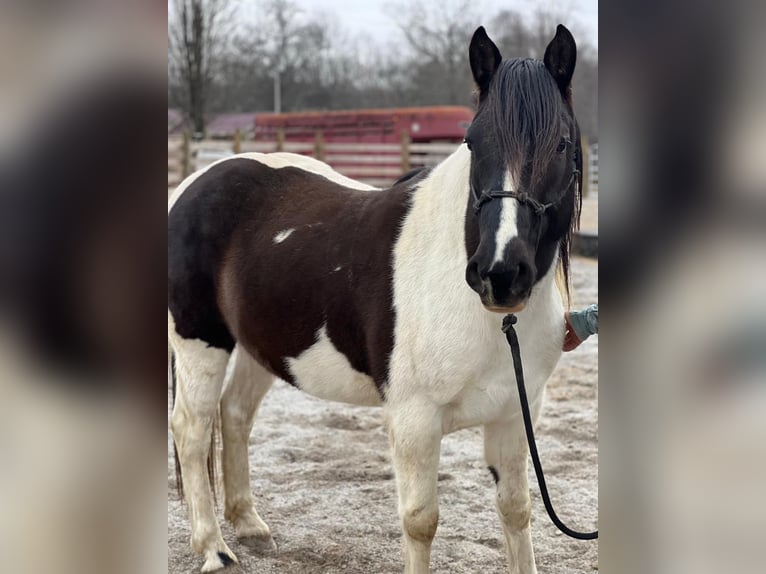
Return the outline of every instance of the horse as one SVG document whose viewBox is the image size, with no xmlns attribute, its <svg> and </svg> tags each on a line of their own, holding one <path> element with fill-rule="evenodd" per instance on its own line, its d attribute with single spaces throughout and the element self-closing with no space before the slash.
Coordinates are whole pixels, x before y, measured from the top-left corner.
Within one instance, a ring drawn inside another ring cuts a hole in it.
<svg viewBox="0 0 766 574">
<path fill-rule="evenodd" d="M 249 480 L 248 441 L 259 404 L 277 377 L 316 397 L 360 405 L 382 406 L 395 474 L 406 574 L 427 574 L 438 521 L 437 479 L 441 438 L 455 430 L 483 425 L 484 455 L 496 485 L 496 504 L 506 542 L 509 573 L 536 573 L 530 526 L 531 505 L 527 480 L 527 443 L 512 375 L 513 367 L 501 328 L 504 314 L 515 313 L 529 399 L 535 419 L 540 414 L 545 384 L 560 357 L 564 333 L 564 301 L 558 275 L 567 294 L 570 240 L 579 220 L 582 161 L 579 130 L 572 107 L 571 86 L 577 49 L 571 33 L 560 24 L 542 59 L 504 59 L 482 26 L 473 34 L 467 54 L 477 90 L 477 110 L 462 145 L 435 168 L 409 174 L 387 189 L 376 189 L 348 179 L 316 159 L 284 153 L 236 155 L 213 164 L 185 179 L 168 204 L 168 338 L 175 360 L 178 383 L 171 422 L 190 517 L 192 550 L 204 557 L 202 572 L 216 571 L 238 560 L 221 535 L 206 467 L 214 420 L 220 415 L 225 518 L 232 524 L 239 542 L 260 550 L 275 548 L 270 529 L 257 513 Z M 229 385 L 222 385 L 233 352 Z"/>
</svg>

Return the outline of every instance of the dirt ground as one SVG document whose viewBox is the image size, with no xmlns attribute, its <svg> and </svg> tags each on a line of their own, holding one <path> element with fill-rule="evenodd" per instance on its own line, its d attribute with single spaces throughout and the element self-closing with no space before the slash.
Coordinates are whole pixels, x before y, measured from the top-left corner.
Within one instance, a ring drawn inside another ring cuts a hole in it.
<svg viewBox="0 0 766 574">
<path fill-rule="evenodd" d="M 593 233 L 598 233 L 598 194 L 592 194 L 587 197 L 583 198 L 580 221 L 580 229 L 586 232 Z"/>
<path fill-rule="evenodd" d="M 260 515 L 270 526 L 279 551 L 260 557 L 238 543 L 230 526 L 222 522 L 224 538 L 241 562 L 227 571 L 253 574 L 325 574 L 342 573 L 375 574 L 402 573 L 403 566 L 395 484 L 380 410 L 328 402 L 312 398 L 279 381 L 262 403 L 252 434 L 250 447 L 251 481 Z M 549 382 L 546 402 L 537 431 L 538 444 L 554 506 L 563 520 L 578 530 L 591 530 L 596 525 L 598 506 L 598 419 L 597 415 L 598 337 L 592 337 L 576 351 L 565 354 Z M 493 505 L 494 483 L 483 461 L 481 431 L 477 428 L 457 432 L 443 439 L 439 479 L 440 511 L 439 525 L 432 553 L 432 571 L 459 574 L 498 574 L 506 572 L 502 532 Z M 598 542 L 577 541 L 560 534 L 547 517 L 530 463 L 533 539 L 539 572 L 560 574 L 593 572 L 598 569 Z M 198 572 L 203 561 L 189 549 L 189 526 L 186 509 L 176 497 L 172 450 L 168 454 L 168 573 L 175 574 Z M 573 264 L 574 308 L 598 301 L 597 261 L 575 257 Z"/>
</svg>

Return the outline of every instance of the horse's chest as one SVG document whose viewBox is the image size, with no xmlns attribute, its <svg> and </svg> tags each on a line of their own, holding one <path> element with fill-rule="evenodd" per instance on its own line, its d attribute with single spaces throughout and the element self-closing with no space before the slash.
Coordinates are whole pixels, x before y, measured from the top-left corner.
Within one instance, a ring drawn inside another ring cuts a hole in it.
<svg viewBox="0 0 766 574">
<path fill-rule="evenodd" d="M 514 371 L 510 352 L 506 349 L 508 356 L 489 361 L 484 369 L 478 369 L 474 375 L 466 379 L 462 388 L 456 397 L 445 406 L 445 433 L 497 420 L 512 418 L 520 414 L 520 406 Z M 545 384 L 555 365 L 555 360 L 546 360 L 542 357 L 528 355 L 525 364 L 525 384 L 530 402 L 535 403 L 543 396 Z"/>
<path fill-rule="evenodd" d="M 393 357 L 389 401 L 406 403 L 419 394 L 443 408 L 445 433 L 452 431 L 518 415 L 520 408 L 511 352 L 500 329 L 501 316 L 496 325 L 492 324 L 480 329 L 450 329 L 440 332 L 436 324 L 430 326 L 438 336 L 430 337 L 428 346 L 422 337 L 403 338 L 398 341 Z M 536 328 L 518 328 L 527 392 L 531 403 L 535 403 L 542 395 L 545 383 L 553 371 L 560 355 L 563 330 L 552 317 L 536 323 Z"/>
</svg>

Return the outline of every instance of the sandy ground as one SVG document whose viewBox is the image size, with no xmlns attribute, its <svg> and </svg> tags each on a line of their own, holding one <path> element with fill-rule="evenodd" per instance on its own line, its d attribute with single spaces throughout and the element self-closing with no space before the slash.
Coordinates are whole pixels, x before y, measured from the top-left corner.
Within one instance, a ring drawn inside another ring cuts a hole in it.
<svg viewBox="0 0 766 574">
<path fill-rule="evenodd" d="M 580 229 L 587 232 L 594 233 L 598 233 L 598 193 L 590 193 L 587 197 L 583 198 L 580 221 Z"/>
<path fill-rule="evenodd" d="M 318 574 L 347 573 L 372 574 L 402 573 L 403 568 L 395 486 L 380 409 L 332 403 L 312 398 L 279 381 L 262 403 L 252 435 L 250 449 L 251 479 L 260 515 L 271 527 L 279 552 L 261 557 L 238 543 L 230 526 L 222 522 L 224 538 L 241 563 L 226 572 Z M 597 519 L 598 454 L 597 429 L 598 337 L 593 337 L 575 351 L 564 355 L 548 385 L 547 399 L 537 431 L 538 444 L 555 509 L 565 522 L 578 530 L 591 530 Z M 432 553 L 432 571 L 459 574 L 493 574 L 506 572 L 502 532 L 493 506 L 494 484 L 483 460 L 481 429 L 466 429 L 443 438 L 439 478 L 440 518 Z M 598 569 L 598 542 L 577 541 L 560 534 L 547 518 L 530 463 L 530 482 L 533 504 L 533 538 L 539 573 L 591 573 Z M 189 526 L 186 509 L 177 498 L 172 458 L 168 456 L 168 572 L 172 574 L 198 572 L 203 561 L 189 550 Z M 597 301 L 597 261 L 577 257 L 573 262 L 574 308 Z"/>
</svg>

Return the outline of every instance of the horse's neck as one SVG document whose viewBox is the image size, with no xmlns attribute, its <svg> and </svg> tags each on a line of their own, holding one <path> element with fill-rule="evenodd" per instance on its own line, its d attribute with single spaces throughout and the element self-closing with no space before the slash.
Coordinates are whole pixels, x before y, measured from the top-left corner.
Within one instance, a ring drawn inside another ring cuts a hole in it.
<svg viewBox="0 0 766 574">
<path fill-rule="evenodd" d="M 428 258 L 432 261 L 440 260 L 448 266 L 460 265 L 464 267 L 467 260 L 464 237 L 465 215 L 469 192 L 470 154 L 465 145 L 461 145 L 456 151 L 432 170 L 429 174 L 417 187 L 411 197 L 411 208 L 403 229 L 403 235 L 407 235 L 406 243 L 415 249 L 413 254 Z"/>
<path fill-rule="evenodd" d="M 416 206 L 422 211 L 427 211 L 428 216 L 437 217 L 440 223 L 458 224 L 462 231 L 469 192 L 470 160 L 470 153 L 465 145 L 461 145 L 457 150 L 436 166 L 418 188 L 415 194 Z"/>
</svg>

